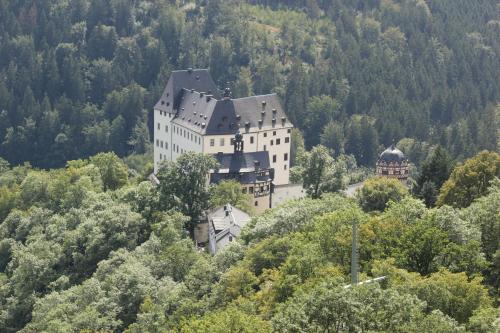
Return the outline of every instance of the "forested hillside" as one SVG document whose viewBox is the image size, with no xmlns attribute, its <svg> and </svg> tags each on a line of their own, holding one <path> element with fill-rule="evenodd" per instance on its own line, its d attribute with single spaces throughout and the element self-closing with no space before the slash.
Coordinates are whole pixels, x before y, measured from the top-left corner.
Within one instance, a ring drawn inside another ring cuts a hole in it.
<svg viewBox="0 0 500 333">
<path fill-rule="evenodd" d="M 500 328 L 499 292 L 500 232 L 500 154 L 483 152 L 454 170 L 438 200 L 439 207 L 429 209 L 420 201 L 410 196 L 407 189 L 396 180 L 377 178 L 367 181 L 357 200 L 326 192 L 321 197 L 293 200 L 253 218 L 238 240 L 213 256 L 196 248 L 183 227 L 191 225 L 190 217 L 182 214 L 187 206 L 173 198 L 187 191 L 173 183 L 182 183 L 193 176 L 159 172 L 164 182 L 175 185 L 154 187 L 143 170 L 132 170 L 112 153 L 102 153 L 85 160 L 69 161 L 65 168 L 43 171 L 24 166 L 12 167 L 0 159 L 0 331 L 32 333 L 105 332 L 151 333 L 168 332 L 199 333 L 311 332 L 492 333 Z M 360 280 L 385 276 L 381 283 L 350 286 L 352 224 L 358 225 Z M 213 191 L 212 204 L 239 203 L 224 196 L 216 198 L 224 189 Z M 196 160 L 210 157 L 187 153 L 179 163 L 196 164 Z M 200 194 L 196 194 L 198 206 L 204 204 Z M 481 193 L 475 189 L 484 184 Z"/>
<path fill-rule="evenodd" d="M 354 154 L 359 164 L 371 166 L 381 145 L 386 146 L 403 138 L 412 138 L 420 146 L 440 144 L 449 150 L 453 158 L 469 157 L 482 149 L 496 150 L 498 139 L 498 102 L 500 98 L 500 8 L 496 0 L 367 0 L 225 1 L 219 0 L 189 1 L 71 0 L 18 1 L 0 0 L 0 155 L 15 165 L 27 161 L 38 167 L 63 166 L 67 160 L 90 156 L 101 151 L 113 150 L 121 156 L 134 152 L 142 153 L 148 149 L 152 107 L 164 86 L 171 70 L 192 67 L 208 67 L 221 89 L 229 83 L 235 96 L 276 92 L 282 97 L 288 115 L 303 132 L 307 148 L 322 142 L 336 153 Z"/>
</svg>

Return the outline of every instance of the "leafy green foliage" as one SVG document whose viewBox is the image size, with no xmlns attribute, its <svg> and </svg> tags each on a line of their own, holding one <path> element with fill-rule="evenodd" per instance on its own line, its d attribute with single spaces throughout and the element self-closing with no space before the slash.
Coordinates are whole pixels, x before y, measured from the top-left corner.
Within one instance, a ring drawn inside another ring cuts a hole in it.
<svg viewBox="0 0 500 333">
<path fill-rule="evenodd" d="M 358 199 L 362 208 L 366 211 L 375 211 L 373 210 L 383 211 L 391 200 L 397 202 L 399 201 L 408 194 L 407 188 L 398 180 L 394 178 L 376 177 L 372 177 L 364 182 L 363 186 L 357 194 Z"/>
<path fill-rule="evenodd" d="M 216 185 L 211 191 L 211 196 L 210 201 L 212 207 L 217 207 L 222 206 L 229 203 L 233 206 L 251 214 L 253 211 L 253 206 L 251 205 L 252 199 L 250 195 L 242 192 L 242 188 L 240 183 L 234 180 L 230 180 L 228 181 L 224 181 Z"/>
<path fill-rule="evenodd" d="M 207 331 L 216 333 L 237 332 L 245 333 L 260 332 L 272 332 L 270 323 L 267 322 L 252 314 L 247 314 L 235 306 L 233 306 L 210 314 L 200 319 L 188 319 L 181 328 L 179 332 L 188 333 L 198 333 L 207 332 Z"/>
<path fill-rule="evenodd" d="M 345 188 L 345 170 L 342 164 L 338 163 L 335 163 L 334 159 L 330 156 L 328 150 L 323 146 L 320 145 L 316 146 L 309 152 L 304 153 L 301 169 L 301 177 L 304 189 L 313 198 L 319 198 L 323 193 L 332 192 L 337 192 Z"/>
<path fill-rule="evenodd" d="M 186 234 L 185 227 L 192 219 L 182 213 L 183 207 L 175 205 L 164 211 L 160 188 L 132 177 L 121 187 L 104 191 L 105 175 L 91 160 L 68 161 L 66 169 L 43 171 L 25 167 L 6 168 L 0 176 L 1 185 L 14 191 L 14 199 L 0 225 L 0 329 L 5 332 L 58 331 L 100 331 L 151 332 L 178 330 L 188 332 L 214 331 L 313 332 L 335 328 L 339 331 L 358 330 L 401 332 L 491 332 L 498 321 L 494 300 L 498 286 L 497 214 L 498 181 L 494 181 L 486 194 L 464 209 L 445 206 L 428 210 L 423 202 L 409 196 L 388 202 L 385 210 L 377 214 L 365 213 L 355 200 L 328 193 L 317 199 L 307 198 L 291 201 L 257 216 L 244 228 L 240 242 L 233 242 L 213 257 L 198 251 Z M 359 226 L 359 259 L 361 280 L 381 276 L 387 277 L 381 283 L 348 287 L 353 222 Z M 192 155 L 183 162 L 196 161 L 201 167 L 210 164 L 203 155 Z M 111 155 L 97 156 L 118 166 L 123 162 Z M 207 181 L 204 175 L 199 182 L 205 186 Z"/>
<path fill-rule="evenodd" d="M 455 167 L 449 179 L 444 183 L 437 200 L 437 205 L 447 204 L 456 207 L 467 207 L 477 198 L 482 196 L 486 193 L 491 181 L 495 178 L 500 177 L 500 155 L 494 152 L 483 151 L 474 157 Z"/>
<path fill-rule="evenodd" d="M 207 176 L 210 170 L 215 168 L 217 164 L 216 160 L 209 155 L 197 154 L 189 152 L 182 155 L 174 162 L 168 161 L 161 165 L 157 176 L 160 182 L 158 188 L 160 208 L 167 210 L 177 208 L 185 215 L 190 217 L 190 221 L 188 225 L 188 230 L 192 233 L 197 222 L 203 211 L 210 207 L 210 194 Z"/>
<path fill-rule="evenodd" d="M 428 207 L 434 206 L 437 197 L 438 191 L 446 180 L 449 178 L 452 168 L 451 158 L 444 149 L 438 146 L 434 151 L 423 163 L 421 168 L 419 177 L 417 180 L 417 185 L 413 190 L 418 196 L 422 198 Z"/>
</svg>

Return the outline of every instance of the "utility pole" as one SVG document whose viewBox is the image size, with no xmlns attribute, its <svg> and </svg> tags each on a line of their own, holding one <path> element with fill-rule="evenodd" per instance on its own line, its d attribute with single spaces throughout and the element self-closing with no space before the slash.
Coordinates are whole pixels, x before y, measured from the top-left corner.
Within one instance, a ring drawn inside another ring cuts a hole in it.
<svg viewBox="0 0 500 333">
<path fill-rule="evenodd" d="M 356 219 L 353 220 L 352 229 L 352 243 L 351 264 L 351 284 L 353 285 L 357 285 L 359 281 L 358 278 L 359 278 L 358 255 L 358 224 Z"/>
</svg>

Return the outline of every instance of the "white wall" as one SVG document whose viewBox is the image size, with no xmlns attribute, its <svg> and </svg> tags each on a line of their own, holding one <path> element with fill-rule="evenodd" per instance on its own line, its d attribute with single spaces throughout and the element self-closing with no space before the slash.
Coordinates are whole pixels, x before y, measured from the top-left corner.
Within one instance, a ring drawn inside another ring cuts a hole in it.
<svg viewBox="0 0 500 333">
<path fill-rule="evenodd" d="M 271 167 L 275 169 L 275 174 L 274 183 L 277 185 L 282 185 L 290 183 L 289 182 L 290 152 L 291 142 L 291 133 L 287 133 L 292 128 L 266 128 L 257 133 L 256 134 L 256 151 L 269 151 L 269 158 Z M 276 162 L 272 159 L 276 155 Z"/>
<path fill-rule="evenodd" d="M 218 152 L 231 153 L 235 150 L 231 142 L 235 135 L 211 135 L 203 136 L 183 126 L 170 122 L 174 119 L 172 114 L 154 110 L 154 156 L 155 172 L 157 172 L 159 163 L 163 160 L 176 160 L 182 153 L 190 151 L 197 152 L 202 152 L 208 154 L 217 154 Z M 274 181 L 276 185 L 281 185 L 288 184 L 289 178 L 291 134 L 291 128 L 276 127 L 276 128 L 269 127 L 260 129 L 256 128 L 250 128 L 248 132 L 243 133 L 244 145 L 244 152 L 268 151 L 271 166 L 275 171 L 275 177 Z M 210 146 L 213 139 L 214 146 Z M 276 161 L 274 161 L 274 156 L 276 156 Z"/>
<path fill-rule="evenodd" d="M 154 169 L 155 174 L 158 170 L 158 167 L 161 161 L 166 160 L 171 160 L 171 154 L 172 150 L 171 141 L 172 143 L 171 134 L 171 126 L 170 122 L 174 116 L 171 113 L 161 112 L 155 109 L 154 112 Z"/>
<path fill-rule="evenodd" d="M 288 184 L 289 180 L 290 154 L 290 149 L 291 133 L 287 133 L 290 128 L 269 128 L 260 130 L 257 128 L 251 128 L 247 133 L 243 133 L 244 145 L 244 152 L 268 151 L 271 167 L 275 169 L 275 177 L 274 181 L 276 185 Z M 210 135 L 204 137 L 203 152 L 209 154 L 217 154 L 218 152 L 229 153 L 233 152 L 235 148 L 231 144 L 231 140 L 235 135 Z M 276 162 L 273 162 L 273 155 L 276 155 Z M 224 145 L 221 145 L 221 139 L 224 139 Z M 210 145 L 212 139 L 214 143 L 214 147 Z"/>
<path fill-rule="evenodd" d="M 203 137 L 199 134 L 181 125 L 172 122 L 172 160 L 176 160 L 181 154 L 188 152 L 196 152 L 200 153 L 203 152 Z"/>
</svg>

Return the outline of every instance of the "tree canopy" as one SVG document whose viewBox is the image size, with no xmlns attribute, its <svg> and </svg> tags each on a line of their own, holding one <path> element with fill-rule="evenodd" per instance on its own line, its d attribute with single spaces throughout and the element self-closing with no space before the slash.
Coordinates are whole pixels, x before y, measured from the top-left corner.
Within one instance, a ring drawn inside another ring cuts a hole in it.
<svg viewBox="0 0 500 333">
<path fill-rule="evenodd" d="M 464 163 L 455 167 L 452 172 L 450 177 L 443 185 L 437 200 L 437 205 L 441 205 L 446 204 L 457 207 L 466 207 L 470 205 L 474 199 L 481 197 L 485 194 L 493 179 L 500 177 L 500 154 L 493 152 L 483 151 L 474 157 L 465 161 Z"/>
<path fill-rule="evenodd" d="M 292 200 L 252 218 L 238 239 L 213 256 L 198 250 L 185 232 L 192 224 L 192 217 L 186 215 L 188 205 L 179 204 L 195 193 L 203 198 L 209 191 L 204 168 L 211 168 L 214 161 L 204 155 L 186 154 L 179 161 L 162 165 L 163 184 L 185 187 L 175 192 L 143 180 L 142 171 L 127 168 L 129 177 L 121 178 L 124 161 L 112 154 L 99 154 L 88 159 L 70 161 L 65 168 L 45 171 L 27 165 L 13 167 L 4 163 L 0 176 L 2 218 L 0 225 L 0 326 L 1 332 L 64 331 L 158 332 L 163 331 L 200 332 L 204 331 L 315 332 L 334 328 L 339 331 L 362 330 L 397 332 L 461 332 L 482 333 L 494 331 L 499 319 L 495 301 L 498 296 L 498 198 L 500 194 L 498 180 L 493 181 L 486 194 L 466 208 L 441 207 L 428 209 L 423 202 L 404 194 L 396 200 L 389 200 L 399 186 L 377 185 L 376 194 L 384 199 L 384 208 L 377 213 L 365 212 L 357 200 L 334 193 L 323 193 L 321 197 Z M 385 275 L 381 283 L 350 285 L 352 223 L 358 224 L 360 281 Z M 229 182 L 214 189 L 224 201 L 242 199 L 235 185 Z M 187 185 L 200 185 L 185 192 Z M 380 183 L 378 178 L 367 183 Z M 99 161 L 106 166 L 103 173 Z"/>
</svg>

